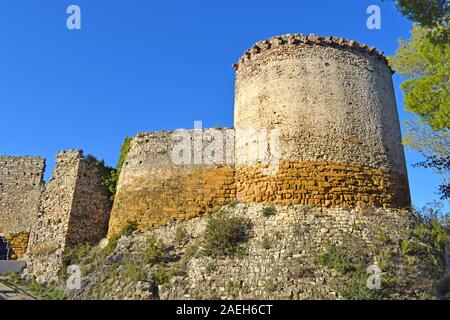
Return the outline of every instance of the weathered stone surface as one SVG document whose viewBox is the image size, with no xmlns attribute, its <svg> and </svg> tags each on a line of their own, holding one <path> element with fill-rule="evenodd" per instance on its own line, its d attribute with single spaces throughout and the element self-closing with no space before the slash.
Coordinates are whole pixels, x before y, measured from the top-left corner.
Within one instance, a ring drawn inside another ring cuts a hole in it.
<svg viewBox="0 0 450 320">
<path fill-rule="evenodd" d="M 208 135 L 209 129 L 199 131 L 191 130 L 184 132 L 189 143 L 190 163 L 174 164 L 172 154 L 179 142 L 174 131 L 166 131 L 155 133 L 143 133 L 134 138 L 119 179 L 118 189 L 111 216 L 109 231 L 109 235 L 116 233 L 124 227 L 128 221 L 136 221 L 140 230 L 146 230 L 169 223 L 174 220 L 186 220 L 203 214 L 217 211 L 220 207 L 233 200 L 235 196 L 234 181 L 234 170 L 228 163 L 232 163 L 234 148 L 234 140 L 233 130 L 229 129 L 215 130 L 221 135 L 217 137 Z M 218 157 L 208 154 L 204 149 L 217 142 L 224 152 Z M 193 139 L 199 139 L 199 143 Z"/>
<path fill-rule="evenodd" d="M 264 175 L 264 169 L 267 169 L 268 165 L 260 165 L 246 166 L 236 170 L 235 180 L 237 193 L 236 197 L 239 201 L 247 203 L 254 202 L 263 202 L 279 204 L 292 204 L 319 205 L 325 207 L 333 207 L 337 206 L 356 207 L 359 202 L 372 206 L 383 207 L 405 208 L 410 205 L 409 190 L 407 179 L 405 175 L 383 169 L 373 168 L 354 164 L 322 162 L 298 161 L 281 161 L 275 174 Z"/>
<path fill-rule="evenodd" d="M 106 235 L 111 205 L 108 194 L 102 185 L 100 172 L 95 164 L 86 162 L 81 150 L 72 150 L 58 153 L 55 167 L 52 178 L 48 183 L 43 194 L 42 207 L 34 224 L 32 230 L 26 258 L 28 262 L 27 272 L 42 282 L 54 281 L 61 264 L 64 252 L 78 244 L 89 242 L 98 242 Z"/>
<path fill-rule="evenodd" d="M 252 236 L 246 247 L 246 255 L 239 257 L 229 258 L 195 257 L 188 262 L 185 277 L 177 278 L 160 288 L 159 296 L 162 299 L 339 299 L 330 282 L 337 276 L 331 271 L 317 264 L 317 256 L 325 250 L 327 244 L 339 243 L 347 236 L 351 234 L 361 239 L 362 243 L 371 243 L 377 236 L 377 232 L 385 232 L 390 239 L 401 239 L 413 220 L 411 214 L 407 211 L 368 207 L 362 212 L 355 209 L 335 208 L 324 208 L 298 205 L 284 206 L 276 206 L 277 213 L 270 217 L 262 217 L 263 204 L 252 204 L 248 205 L 238 204 L 235 208 L 228 207 L 223 210 L 231 215 L 241 216 L 251 219 L 253 225 Z M 165 242 L 171 244 L 175 242 L 176 229 L 182 226 L 194 240 L 190 244 L 202 236 L 207 219 L 198 218 L 190 221 L 177 223 L 156 230 L 152 233 Z M 398 292 L 405 297 L 410 293 Z M 268 246 L 263 245 L 263 241 L 268 241 Z"/>
<path fill-rule="evenodd" d="M 141 231 L 149 230 L 175 220 L 185 220 L 215 211 L 220 206 L 236 199 L 245 203 L 266 202 L 286 205 L 291 204 L 356 207 L 361 204 L 383 207 L 406 208 L 410 206 L 410 197 L 403 149 L 390 68 L 367 45 L 332 37 L 324 38 L 314 35 L 286 35 L 259 42 L 242 56 L 236 75 L 234 129 L 226 129 L 226 136 L 232 138 L 212 141 L 224 146 L 219 162 L 204 161 L 200 153 L 210 146 L 203 136 L 208 130 L 190 130 L 188 134 L 192 147 L 189 151 L 192 163 L 181 165 L 173 162 L 171 156 L 178 141 L 172 139 L 174 132 L 142 133 L 135 138 L 123 168 L 110 224 L 110 234 L 117 232 L 130 220 L 137 221 Z M 225 140 L 233 142 L 231 149 Z M 203 146 L 196 144 L 198 137 Z"/>
<path fill-rule="evenodd" d="M 329 46 L 293 46 L 281 45 L 258 53 L 250 60 L 240 65 L 236 74 L 235 97 L 236 165 L 247 165 L 249 158 L 246 151 L 252 147 L 244 135 L 249 129 L 259 130 L 278 129 L 280 133 L 279 152 L 279 160 L 323 161 L 354 164 L 390 170 L 406 175 L 406 169 L 391 73 L 388 66 L 373 56 L 356 50 Z"/>
<path fill-rule="evenodd" d="M 43 180 L 43 176 L 45 165 L 45 159 L 38 157 L 18 157 L 0 156 L 0 235 L 5 236 L 12 250 L 11 255 L 12 260 L 22 257 L 26 250 L 29 232 L 37 215 L 40 201 L 40 196 L 44 185 Z"/>
<path fill-rule="evenodd" d="M 233 257 L 214 257 L 201 254 L 203 238 L 208 219 L 204 217 L 175 222 L 144 233 L 136 233 L 119 239 L 116 249 L 109 256 L 106 263 L 100 264 L 84 277 L 82 289 L 70 293 L 69 299 L 264 299 L 339 299 L 343 298 L 336 290 L 336 280 L 340 279 L 336 271 L 320 264 L 317 257 L 326 251 L 329 245 L 344 243 L 349 236 L 358 241 L 354 246 L 368 248 L 381 241 L 382 245 L 380 251 L 374 250 L 366 267 L 372 264 L 382 265 L 384 255 L 389 246 L 392 254 L 398 251 L 398 246 L 417 222 L 409 211 L 368 207 L 359 209 L 341 208 L 327 208 L 299 205 L 275 205 L 276 213 L 271 216 L 263 216 L 264 204 L 235 204 L 221 208 L 224 215 L 249 218 L 252 224 L 251 238 L 243 245 L 244 253 Z M 395 268 L 383 269 L 382 286 L 388 286 L 394 277 L 399 281 L 385 298 L 396 299 L 417 299 L 429 291 L 427 276 L 420 268 L 412 272 L 405 272 L 405 267 L 409 262 L 393 263 Z M 161 241 L 165 244 L 167 256 L 163 262 L 167 275 L 172 274 L 164 284 L 155 285 L 153 272 L 162 266 L 142 264 L 143 251 L 149 238 Z M 129 262 L 133 260 L 140 272 L 139 280 L 130 278 L 124 271 Z M 179 233 L 180 228 L 185 234 L 184 241 L 180 242 Z M 123 260 L 110 257 L 129 257 Z M 421 278 L 419 282 L 416 278 L 418 273 Z"/>
</svg>

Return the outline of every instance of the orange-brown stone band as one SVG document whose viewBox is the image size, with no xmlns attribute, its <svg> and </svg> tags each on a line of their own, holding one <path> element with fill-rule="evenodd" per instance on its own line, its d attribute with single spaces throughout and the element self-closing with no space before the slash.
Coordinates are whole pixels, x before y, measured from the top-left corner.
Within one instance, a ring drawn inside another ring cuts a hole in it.
<svg viewBox="0 0 450 320">
<path fill-rule="evenodd" d="M 175 166 L 165 178 L 151 174 L 133 178 L 128 178 L 126 184 L 121 186 L 115 200 L 110 222 L 108 234 L 110 236 L 118 232 L 126 225 L 127 221 L 135 221 L 141 231 L 149 230 L 171 222 L 175 220 L 188 220 L 206 213 L 211 213 L 217 211 L 224 205 L 235 199 L 234 170 L 229 165 L 219 167 L 187 167 L 180 169 Z"/>
<path fill-rule="evenodd" d="M 244 203 L 261 202 L 285 205 L 294 204 L 312 205 L 328 207 L 356 207 L 359 202 L 378 207 L 404 208 L 410 206 L 410 199 L 407 179 L 405 175 L 386 170 L 362 166 L 354 164 L 321 162 L 293 161 L 281 161 L 275 174 L 267 175 L 263 172 L 267 165 L 254 165 L 236 169 L 230 166 L 210 167 L 181 167 L 166 168 L 163 175 L 154 172 L 126 178 L 126 182 L 121 185 L 117 194 L 111 216 L 108 235 L 110 236 L 120 231 L 128 221 L 137 222 L 140 231 L 150 230 L 177 220 L 188 220 L 206 213 L 216 212 L 223 206 L 236 199 Z"/>
<path fill-rule="evenodd" d="M 11 251 L 10 252 L 10 257 L 12 260 L 16 260 L 19 258 L 23 257 L 26 252 L 30 233 L 28 232 L 21 232 L 19 233 L 9 234 L 5 237 L 8 242 Z"/>
<path fill-rule="evenodd" d="M 294 161 L 281 161 L 278 166 L 278 170 L 271 175 L 264 174 L 263 170 L 267 168 L 267 165 L 259 165 L 247 166 L 236 170 L 235 179 L 238 200 L 244 202 L 268 202 L 276 204 L 292 204 L 315 205 L 327 207 L 343 206 L 348 207 L 355 207 L 359 201 L 374 206 L 400 208 L 410 206 L 410 199 L 408 183 L 406 175 L 382 169 L 367 167 L 355 164 L 320 162 Z"/>
</svg>

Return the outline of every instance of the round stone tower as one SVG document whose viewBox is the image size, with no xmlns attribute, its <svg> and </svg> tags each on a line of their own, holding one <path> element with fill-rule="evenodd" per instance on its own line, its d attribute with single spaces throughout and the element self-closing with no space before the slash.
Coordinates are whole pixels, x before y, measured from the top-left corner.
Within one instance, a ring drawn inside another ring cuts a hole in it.
<svg viewBox="0 0 450 320">
<path fill-rule="evenodd" d="M 366 45 L 340 38 L 299 35 L 295 34 L 276 37 L 257 43 L 245 53 L 234 67 L 236 71 L 235 106 L 236 154 L 235 153 L 237 194 L 238 199 L 244 202 L 271 202 L 281 204 L 299 204 L 354 207 L 363 203 L 374 206 L 393 207 L 406 207 L 410 205 L 410 199 L 403 148 L 392 80 L 392 72 L 383 54 Z"/>
</svg>

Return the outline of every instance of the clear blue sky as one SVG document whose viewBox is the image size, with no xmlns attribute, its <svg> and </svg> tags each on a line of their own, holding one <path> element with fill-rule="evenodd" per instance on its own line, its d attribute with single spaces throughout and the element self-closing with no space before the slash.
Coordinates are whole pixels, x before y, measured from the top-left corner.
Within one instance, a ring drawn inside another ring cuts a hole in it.
<svg viewBox="0 0 450 320">
<path fill-rule="evenodd" d="M 47 180 L 53 168 L 55 155 L 58 150 L 80 148 L 101 158 L 111 165 L 115 165 L 123 138 L 144 131 L 180 128 L 192 128 L 194 120 L 202 120 L 204 127 L 233 126 L 233 106 L 234 72 L 231 66 L 256 41 L 286 33 L 311 33 L 344 37 L 367 43 L 388 54 L 394 54 L 398 37 L 408 37 L 411 23 L 399 15 L 391 2 L 383 3 L 379 0 L 265 1 L 219 1 L 67 0 L 1 0 L 0 5 L 0 108 L 1 112 L 0 133 L 0 155 L 41 155 L 47 159 Z M 409 176 L 414 204 L 420 205 L 437 198 L 436 191 L 440 178 L 431 171 L 409 167 Z M 82 11 L 82 30 L 69 31 L 66 27 L 66 8 L 72 4 L 79 5 Z M 371 4 L 378 4 L 382 10 L 382 30 L 370 30 L 366 28 L 366 9 Z M 399 87 L 400 79 L 395 75 L 395 84 L 400 116 L 403 120 L 408 116 L 403 110 L 402 95 Z M 406 152 L 409 165 L 421 159 L 414 152 Z"/>
</svg>

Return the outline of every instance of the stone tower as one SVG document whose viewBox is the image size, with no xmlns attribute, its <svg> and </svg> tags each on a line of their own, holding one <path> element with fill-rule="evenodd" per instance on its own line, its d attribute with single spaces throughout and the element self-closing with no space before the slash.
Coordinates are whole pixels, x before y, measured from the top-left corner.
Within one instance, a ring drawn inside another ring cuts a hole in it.
<svg viewBox="0 0 450 320">
<path fill-rule="evenodd" d="M 375 206 L 394 207 L 408 207 L 410 200 L 404 154 L 392 80 L 392 72 L 383 54 L 364 44 L 331 37 L 308 36 L 295 34 L 276 37 L 256 43 L 234 66 L 236 72 L 235 106 L 236 172 L 237 198 L 243 202 L 264 201 L 280 204 L 301 204 L 354 207 L 360 202 Z M 249 128 L 258 131 L 270 130 L 278 131 L 277 147 L 259 139 L 248 139 Z M 278 160 L 277 169 L 265 174 L 267 164 L 261 163 L 268 154 L 275 154 Z M 263 150 L 266 154 L 260 155 L 251 150 Z"/>
</svg>

